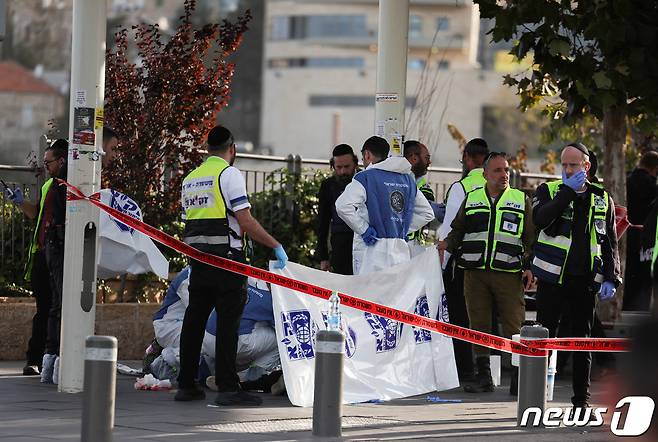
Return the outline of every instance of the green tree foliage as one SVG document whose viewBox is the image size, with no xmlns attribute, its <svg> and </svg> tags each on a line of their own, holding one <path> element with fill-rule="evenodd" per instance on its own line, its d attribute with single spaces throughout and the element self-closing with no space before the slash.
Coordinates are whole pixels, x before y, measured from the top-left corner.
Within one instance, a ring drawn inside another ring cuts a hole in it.
<svg viewBox="0 0 658 442">
<path fill-rule="evenodd" d="M 249 198 L 252 205 L 252 213 L 267 230 L 279 241 L 284 245 L 290 260 L 311 267 L 317 261 L 314 257 L 317 243 L 318 197 L 321 182 L 330 175 L 330 171 L 318 170 L 306 170 L 298 175 L 283 169 L 269 174 L 265 188 L 271 189 L 251 194 Z M 254 256 L 253 265 L 268 269 L 268 260 L 273 259 L 271 250 L 254 243 Z"/>
<path fill-rule="evenodd" d="M 491 30 L 492 41 L 515 41 L 510 53 L 518 59 L 533 57 L 532 69 L 515 75 L 506 75 L 503 83 L 517 89 L 522 111 L 540 105 L 547 116 L 569 122 L 590 114 L 602 121 L 605 150 L 604 175 L 608 187 L 619 201 L 625 199 L 624 167 L 615 169 L 615 164 L 624 165 L 624 149 L 627 132 L 627 118 L 631 117 L 644 132 L 656 131 L 656 116 L 658 112 L 658 2 L 641 0 L 532 0 L 509 0 L 505 2 L 494 0 L 473 0 L 479 5 L 482 18 L 495 18 L 495 27 Z"/>
</svg>

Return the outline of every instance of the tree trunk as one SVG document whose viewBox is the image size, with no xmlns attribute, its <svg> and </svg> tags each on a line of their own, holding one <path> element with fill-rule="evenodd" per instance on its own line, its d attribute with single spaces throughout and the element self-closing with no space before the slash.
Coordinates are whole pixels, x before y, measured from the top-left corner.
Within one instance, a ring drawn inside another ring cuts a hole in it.
<svg viewBox="0 0 658 442">
<path fill-rule="evenodd" d="M 619 106 L 609 107 L 604 111 L 603 126 L 603 132 L 605 148 L 604 154 L 603 175 L 605 187 L 612 197 L 616 205 L 626 206 L 626 163 L 625 158 L 627 129 L 626 108 Z M 601 320 L 615 319 L 623 303 L 623 285 L 618 289 L 615 306 L 611 311 L 600 311 Z M 626 255 L 626 243 L 624 237 L 619 242 L 619 253 L 622 275 L 624 274 Z"/>
</svg>

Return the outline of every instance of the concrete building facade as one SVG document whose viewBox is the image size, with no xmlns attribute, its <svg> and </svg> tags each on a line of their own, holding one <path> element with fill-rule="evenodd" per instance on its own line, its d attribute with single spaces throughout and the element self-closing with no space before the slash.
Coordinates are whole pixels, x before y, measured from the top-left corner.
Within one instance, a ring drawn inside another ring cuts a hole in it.
<svg viewBox="0 0 658 442">
<path fill-rule="evenodd" d="M 334 1 L 269 0 L 266 10 L 265 45 L 261 126 L 261 146 L 281 155 L 291 153 L 310 158 L 326 158 L 335 144 L 345 142 L 359 150 L 365 139 L 374 133 L 374 95 L 376 83 L 378 0 Z M 477 62 L 479 15 L 477 7 L 469 0 L 410 0 L 409 41 L 407 85 L 406 138 L 419 138 L 431 147 L 434 165 L 458 166 L 459 151 L 447 128 L 448 123 L 454 124 L 467 138 L 480 135 L 482 101 L 500 100 L 499 80 L 492 83 L 487 73 L 481 71 Z"/>
</svg>

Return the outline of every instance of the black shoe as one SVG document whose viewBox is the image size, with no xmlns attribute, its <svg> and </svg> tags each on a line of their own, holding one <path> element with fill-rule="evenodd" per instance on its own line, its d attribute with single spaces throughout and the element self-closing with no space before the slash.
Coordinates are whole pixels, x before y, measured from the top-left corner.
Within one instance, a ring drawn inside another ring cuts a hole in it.
<svg viewBox="0 0 658 442">
<path fill-rule="evenodd" d="M 464 385 L 464 392 L 470 393 L 495 392 L 495 387 L 492 380 L 489 382 L 481 382 L 483 383 L 477 382 Z"/>
<path fill-rule="evenodd" d="M 262 399 L 257 396 L 249 394 L 242 390 L 234 392 L 219 392 L 215 400 L 215 404 L 223 406 L 258 406 L 262 404 Z"/>
<path fill-rule="evenodd" d="M 23 375 L 28 376 L 40 375 L 40 371 L 38 365 L 36 364 L 33 365 L 29 364 L 23 368 Z"/>
<path fill-rule="evenodd" d="M 199 387 L 200 386 L 195 385 L 194 387 L 184 388 L 179 387 L 179 388 L 174 398 L 177 401 L 187 401 L 204 400 L 206 396 L 204 390 Z"/>
<path fill-rule="evenodd" d="M 463 390 L 468 393 L 472 393 L 493 392 L 495 389 L 491 374 L 489 356 L 481 356 L 476 358 L 477 370 L 476 381 L 465 385 Z"/>
</svg>

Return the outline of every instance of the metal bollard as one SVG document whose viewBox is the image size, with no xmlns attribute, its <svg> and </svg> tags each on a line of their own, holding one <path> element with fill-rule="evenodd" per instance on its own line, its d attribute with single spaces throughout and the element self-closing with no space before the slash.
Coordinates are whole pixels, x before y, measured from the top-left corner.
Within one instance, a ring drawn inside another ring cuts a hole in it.
<svg viewBox="0 0 658 442">
<path fill-rule="evenodd" d="M 110 336 L 88 336 L 86 340 L 86 348 L 84 372 L 84 385 L 82 419 L 81 442 L 89 441 L 100 442 L 111 441 L 114 422 L 117 350 L 117 338 Z"/>
<path fill-rule="evenodd" d="M 547 367 L 548 360 L 547 356 L 541 357 L 520 355 L 517 419 L 517 426 L 521 426 L 521 422 L 524 411 L 530 407 L 536 407 L 541 409 L 542 413 L 545 409 L 546 403 Z M 539 325 L 523 326 L 520 333 L 521 340 L 545 339 L 549 337 L 548 329 Z M 527 422 L 525 427 L 532 428 Z"/>
<path fill-rule="evenodd" d="M 320 330 L 316 336 L 315 381 L 313 411 L 313 421 L 312 432 L 314 436 L 327 437 L 341 437 L 342 417 L 342 393 L 343 359 L 345 340 L 344 334 L 340 331 Z"/>
</svg>

